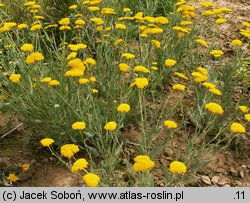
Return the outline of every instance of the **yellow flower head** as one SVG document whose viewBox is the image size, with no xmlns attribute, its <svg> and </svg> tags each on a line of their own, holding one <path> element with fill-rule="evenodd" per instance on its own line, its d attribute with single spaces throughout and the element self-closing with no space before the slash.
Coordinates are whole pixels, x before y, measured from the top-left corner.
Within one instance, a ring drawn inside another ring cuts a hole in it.
<svg viewBox="0 0 250 203">
<path fill-rule="evenodd" d="M 34 9 L 40 9 L 41 7 L 41 5 L 35 4 L 31 6 L 28 8 Z M 39 10 L 35 10 L 37 11 Z M 35 12 L 34 11 L 34 13 L 35 13 Z"/>
<path fill-rule="evenodd" d="M 214 22 L 217 24 L 223 24 L 227 22 L 227 20 L 223 18 L 219 18 Z"/>
<path fill-rule="evenodd" d="M 117 108 L 117 111 L 122 112 L 129 112 L 130 110 L 130 105 L 125 103 L 120 104 Z"/>
<path fill-rule="evenodd" d="M 26 64 L 30 64 L 44 60 L 44 57 L 42 53 L 36 52 L 34 52 L 32 53 L 26 57 Z"/>
<path fill-rule="evenodd" d="M 75 21 L 75 24 L 78 25 L 85 25 L 86 22 L 84 21 L 85 20 L 79 19 Z"/>
<path fill-rule="evenodd" d="M 159 68 L 155 66 L 151 66 L 151 69 L 155 71 L 159 70 L 157 69 Z"/>
<path fill-rule="evenodd" d="M 45 30 L 50 28 L 54 28 L 58 26 L 57 24 L 51 24 L 49 25 L 44 28 Z"/>
<path fill-rule="evenodd" d="M 160 48 L 161 46 L 161 45 L 160 41 L 156 40 L 151 40 L 151 41 L 155 46 L 156 48 Z"/>
<path fill-rule="evenodd" d="M 28 171 L 30 167 L 30 165 L 28 164 L 23 164 L 21 167 L 23 171 Z"/>
<path fill-rule="evenodd" d="M 203 74 L 199 72 L 195 72 L 197 71 L 193 72 L 190 74 L 194 77 L 201 77 L 205 74 Z"/>
<path fill-rule="evenodd" d="M 193 24 L 192 21 L 181 21 L 180 24 L 182 26 L 192 25 Z"/>
<path fill-rule="evenodd" d="M 129 86 L 132 87 L 137 86 L 137 88 L 142 89 L 149 85 L 148 79 L 146 78 L 137 78 L 136 77 L 135 82 L 134 82 Z"/>
<path fill-rule="evenodd" d="M 96 32 L 99 32 L 103 30 L 103 26 L 97 26 L 96 28 Z M 109 42 L 108 41 L 108 43 L 109 43 Z"/>
<path fill-rule="evenodd" d="M 176 75 L 181 78 L 185 80 L 189 80 L 188 77 L 183 74 L 178 72 L 174 72 L 174 75 Z"/>
<path fill-rule="evenodd" d="M 66 78 L 67 76 L 70 77 L 78 77 L 83 75 L 84 73 L 84 71 L 79 69 L 72 69 L 68 71 L 65 73 Z"/>
<path fill-rule="evenodd" d="M 62 18 L 59 22 L 60 25 L 64 25 L 65 26 L 70 24 L 70 19 L 68 18 Z"/>
<path fill-rule="evenodd" d="M 151 158 L 145 155 L 140 155 L 134 158 L 135 164 L 134 162 L 133 169 L 137 172 L 145 172 L 152 169 L 155 165 L 155 163 L 150 159 Z"/>
<path fill-rule="evenodd" d="M 80 151 L 79 147 L 77 145 L 73 144 L 67 144 L 63 145 L 60 149 L 61 155 L 67 158 L 71 158 L 73 156 L 78 152 Z"/>
<path fill-rule="evenodd" d="M 123 8 L 123 12 L 128 13 L 126 12 L 131 12 L 131 9 L 129 8 Z"/>
<path fill-rule="evenodd" d="M 211 113 L 222 115 L 224 112 L 223 108 L 218 104 L 213 102 L 209 102 L 211 103 L 206 104 L 205 107 L 208 111 L 213 112 Z"/>
<path fill-rule="evenodd" d="M 54 143 L 54 140 L 50 138 L 45 138 L 41 140 L 40 143 L 45 147 L 47 147 Z"/>
<path fill-rule="evenodd" d="M 231 124 L 230 128 L 231 132 L 236 133 L 246 133 L 246 129 L 245 128 L 242 124 L 235 122 Z"/>
<path fill-rule="evenodd" d="M 141 36 L 143 36 L 147 37 L 148 34 L 152 34 L 153 35 L 162 33 L 164 30 L 162 28 L 156 27 L 148 27 L 143 31 Z"/>
<path fill-rule="evenodd" d="M 79 84 L 81 84 L 82 85 L 90 82 L 90 80 L 85 78 L 80 78 L 79 80 Z"/>
<path fill-rule="evenodd" d="M 13 27 L 17 26 L 17 23 L 13 22 L 6 22 L 5 21 L 4 26 L 12 28 Z"/>
<path fill-rule="evenodd" d="M 89 5 L 88 10 L 93 11 L 99 11 L 100 9 L 100 7 L 96 6 L 90 6 Z"/>
<path fill-rule="evenodd" d="M 220 96 L 222 95 L 221 91 L 216 88 L 210 88 L 209 91 L 214 94 Z"/>
<path fill-rule="evenodd" d="M 202 73 L 202 74 L 207 75 L 207 73 L 208 73 L 206 69 L 202 67 L 198 67 L 197 70 Z"/>
<path fill-rule="evenodd" d="M 176 31 L 182 32 L 184 34 L 189 33 L 191 29 L 187 28 L 183 28 L 179 26 L 174 26 L 172 29 Z"/>
<path fill-rule="evenodd" d="M 135 72 L 141 72 L 146 73 L 150 73 L 150 72 L 146 67 L 142 66 L 136 66 L 134 69 Z"/>
<path fill-rule="evenodd" d="M 92 89 L 91 92 L 96 94 L 96 93 L 100 92 L 96 89 Z"/>
<path fill-rule="evenodd" d="M 184 91 L 186 88 L 186 86 L 181 84 L 176 84 L 171 87 L 175 90 L 179 90 Z"/>
<path fill-rule="evenodd" d="M 60 26 L 59 30 L 62 31 L 67 30 L 71 30 L 71 27 L 70 26 L 62 25 L 64 26 Z"/>
<path fill-rule="evenodd" d="M 77 52 L 72 52 L 67 56 L 67 60 L 71 60 L 76 58 L 77 54 Z"/>
<path fill-rule="evenodd" d="M 104 23 L 103 19 L 99 18 L 91 18 L 90 20 L 96 24 L 99 25 L 105 24 Z"/>
<path fill-rule="evenodd" d="M 52 80 L 48 82 L 48 85 L 51 86 L 56 86 L 60 85 L 60 82 L 56 80 Z"/>
<path fill-rule="evenodd" d="M 99 184 L 100 178 L 100 177 L 92 173 L 87 173 L 87 174 L 83 176 L 83 180 L 85 183 L 87 187 L 95 187 Z"/>
<path fill-rule="evenodd" d="M 13 82 L 14 83 L 19 83 L 21 79 L 21 75 L 19 74 L 11 74 L 9 78 L 9 80 Z"/>
<path fill-rule="evenodd" d="M 231 44 L 232 42 L 232 45 L 236 46 L 241 47 L 243 44 L 241 40 L 235 39 L 236 40 L 232 40 Z"/>
<path fill-rule="evenodd" d="M 71 171 L 74 173 L 80 170 L 82 170 L 88 167 L 89 164 L 86 159 L 82 158 L 77 160 L 76 160 L 72 166 Z"/>
<path fill-rule="evenodd" d="M 89 81 L 92 82 L 96 82 L 97 81 L 95 77 L 94 78 L 93 76 L 89 78 Z"/>
<path fill-rule="evenodd" d="M 40 20 L 38 19 L 44 19 L 44 17 L 42 16 L 37 15 L 33 17 L 35 18 L 34 19 Z"/>
<path fill-rule="evenodd" d="M 127 58 L 125 59 L 130 59 L 135 58 L 135 55 L 129 53 L 125 53 L 121 55 L 123 56 L 121 57 Z"/>
<path fill-rule="evenodd" d="M 7 178 L 7 180 L 11 182 L 15 182 L 19 180 L 19 179 L 15 174 L 11 173 L 10 173 Z"/>
<path fill-rule="evenodd" d="M 118 65 L 121 72 L 127 72 L 129 68 L 129 65 L 124 63 L 122 63 Z"/>
<path fill-rule="evenodd" d="M 117 46 L 125 40 L 121 39 L 117 39 L 116 41 L 115 39 L 114 46 Z"/>
<path fill-rule="evenodd" d="M 205 10 L 202 14 L 202 16 L 210 16 L 216 14 L 211 10 Z"/>
<path fill-rule="evenodd" d="M 172 163 L 171 161 L 170 167 L 169 169 L 171 173 L 175 173 L 182 174 L 186 173 L 187 169 L 186 165 L 182 162 L 178 161 L 173 161 Z"/>
<path fill-rule="evenodd" d="M 82 121 L 83 122 L 76 122 L 72 124 L 72 129 L 77 130 L 84 130 L 86 127 L 86 123 Z"/>
<path fill-rule="evenodd" d="M 40 24 L 35 24 L 37 25 L 33 25 L 30 29 L 32 31 L 40 30 L 42 27 Z"/>
<path fill-rule="evenodd" d="M 85 44 L 69 44 L 68 47 L 71 51 L 78 51 L 78 50 L 87 48 L 87 45 Z"/>
<path fill-rule="evenodd" d="M 114 9 L 112 8 L 104 8 L 101 10 L 101 14 L 104 15 L 116 15 L 116 13 Z"/>
<path fill-rule="evenodd" d="M 27 7 L 35 5 L 37 3 L 34 1 L 29 1 L 25 3 L 24 2 L 24 6 L 29 6 Z"/>
<path fill-rule="evenodd" d="M 169 21 L 166 17 L 160 16 L 159 17 L 155 17 L 154 19 L 155 23 L 159 24 L 163 24 L 164 25 L 169 23 Z"/>
<path fill-rule="evenodd" d="M 239 106 L 240 111 L 244 112 L 242 113 L 247 113 L 249 110 L 250 109 L 246 106 Z"/>
<path fill-rule="evenodd" d="M 126 28 L 127 27 L 123 24 L 119 23 L 120 24 L 116 24 L 115 27 L 117 29 L 125 30 Z"/>
<path fill-rule="evenodd" d="M 208 82 L 204 82 L 203 81 L 202 86 L 206 87 L 210 89 L 212 89 L 217 88 L 215 87 L 217 86 L 212 83 Z"/>
<path fill-rule="evenodd" d="M 114 131 L 117 127 L 117 123 L 115 121 L 111 121 L 107 123 L 104 127 L 105 130 L 110 131 Z"/>
<path fill-rule="evenodd" d="M 248 28 L 250 28 L 250 23 L 248 22 L 242 22 L 242 25 Z"/>
<path fill-rule="evenodd" d="M 70 8 L 68 9 L 73 10 L 77 8 L 77 5 L 72 5 L 68 7 Z"/>
<path fill-rule="evenodd" d="M 194 77 L 194 81 L 200 83 L 206 81 L 208 79 L 207 74 L 207 70 L 205 68 L 199 67 L 196 69 L 200 72 L 192 72 L 192 74 L 190 74 Z"/>
<path fill-rule="evenodd" d="M 34 48 L 35 47 L 31 44 L 25 43 L 27 44 L 23 44 L 20 48 L 21 51 L 25 52 L 29 52 L 33 50 Z"/>
<path fill-rule="evenodd" d="M 165 61 L 165 65 L 168 67 L 173 67 L 177 62 L 175 60 L 171 59 L 166 59 Z"/>
<path fill-rule="evenodd" d="M 96 61 L 92 58 L 87 58 L 83 61 L 86 63 L 92 65 L 96 65 Z"/>
<path fill-rule="evenodd" d="M 206 41 L 201 39 L 196 39 L 195 42 L 205 47 L 208 47 L 208 45 Z"/>
<path fill-rule="evenodd" d="M 178 127 L 176 123 L 177 122 L 175 122 L 171 120 L 165 120 L 164 122 L 164 126 L 170 129 L 176 129 Z"/>
<path fill-rule="evenodd" d="M 84 15 L 79 13 L 75 15 L 76 19 L 78 17 L 84 17 L 82 16 Z"/>
<path fill-rule="evenodd" d="M 23 171 L 28 171 L 30 167 L 30 165 L 28 164 L 23 164 L 21 167 Z"/>
<path fill-rule="evenodd" d="M 250 30 L 246 30 L 242 29 L 240 30 L 240 34 L 244 36 L 249 39 L 250 39 Z"/>
<path fill-rule="evenodd" d="M 18 24 L 17 28 L 19 29 L 17 30 L 21 30 L 24 29 L 28 27 L 28 25 L 24 23 L 20 24 Z"/>
<path fill-rule="evenodd" d="M 244 116 L 245 120 L 248 120 L 246 121 L 250 122 L 250 114 L 245 114 Z"/>
<path fill-rule="evenodd" d="M 205 81 L 209 78 L 205 75 L 201 75 L 200 77 L 195 77 L 194 80 L 195 82 L 200 83 Z"/>
<path fill-rule="evenodd" d="M 80 70 L 84 72 L 86 68 L 87 67 L 83 64 L 85 63 L 80 60 L 82 59 L 76 58 L 71 60 L 70 60 L 67 65 L 72 69 L 76 69 Z"/>
<path fill-rule="evenodd" d="M 213 50 L 209 53 L 212 55 L 216 58 L 218 58 L 225 53 L 222 52 L 224 51 L 218 50 Z"/>
</svg>

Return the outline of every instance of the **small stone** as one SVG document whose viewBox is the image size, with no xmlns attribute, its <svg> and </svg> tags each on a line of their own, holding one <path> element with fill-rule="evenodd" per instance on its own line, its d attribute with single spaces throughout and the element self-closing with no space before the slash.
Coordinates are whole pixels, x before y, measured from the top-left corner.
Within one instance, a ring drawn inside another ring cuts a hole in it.
<svg viewBox="0 0 250 203">
<path fill-rule="evenodd" d="M 232 187 L 228 184 L 225 184 L 224 187 Z"/>
<path fill-rule="evenodd" d="M 230 166 L 230 171 L 233 175 L 237 175 L 238 172 L 235 168 L 231 167 Z"/>
<path fill-rule="evenodd" d="M 160 183 L 159 185 L 160 187 L 164 187 L 164 183 Z"/>
<path fill-rule="evenodd" d="M 172 152 L 174 151 L 168 148 L 165 150 L 165 154 L 170 157 L 172 156 L 174 152 Z"/>
<path fill-rule="evenodd" d="M 217 168 L 215 171 L 218 173 L 223 173 L 225 171 L 221 168 Z"/>
<path fill-rule="evenodd" d="M 224 177 L 220 177 L 218 184 L 219 186 L 223 186 L 227 184 L 228 184 L 227 179 Z"/>
<path fill-rule="evenodd" d="M 235 181 L 235 185 L 237 186 L 241 186 L 243 184 L 239 181 Z"/>
<path fill-rule="evenodd" d="M 210 181 L 214 184 L 217 184 L 219 182 L 219 178 L 221 177 L 218 176 L 213 176 L 212 180 Z"/>
<path fill-rule="evenodd" d="M 244 178 L 244 172 L 242 171 L 240 171 L 240 177 L 243 178 Z"/>
<path fill-rule="evenodd" d="M 245 169 L 248 167 L 245 165 L 240 166 Z"/>
<path fill-rule="evenodd" d="M 218 182 L 218 184 L 219 186 L 223 186 L 227 184 L 227 182 L 225 181 L 222 181 Z"/>
<path fill-rule="evenodd" d="M 209 177 L 210 176 L 202 176 L 202 181 L 208 185 L 211 185 L 211 181 Z"/>
<path fill-rule="evenodd" d="M 166 159 L 172 161 L 173 159 L 171 157 L 167 157 Z"/>
</svg>

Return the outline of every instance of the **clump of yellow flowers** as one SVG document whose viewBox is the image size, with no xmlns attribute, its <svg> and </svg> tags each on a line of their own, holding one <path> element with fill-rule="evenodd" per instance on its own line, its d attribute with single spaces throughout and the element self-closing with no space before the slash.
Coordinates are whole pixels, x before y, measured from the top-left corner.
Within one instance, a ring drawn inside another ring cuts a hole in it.
<svg viewBox="0 0 250 203">
<path fill-rule="evenodd" d="M 100 181 L 100 177 L 98 175 L 91 173 L 88 172 L 87 169 L 89 165 L 88 161 L 84 158 L 77 159 L 73 156 L 80 151 L 79 147 L 77 145 L 73 144 L 66 144 L 60 147 L 61 156 L 68 158 L 70 161 L 69 163 L 64 162 L 61 158 L 60 155 L 55 152 L 51 146 L 55 141 L 53 139 L 49 138 L 45 138 L 40 141 L 40 142 L 44 147 L 48 147 L 52 153 L 52 155 L 56 156 L 57 158 L 69 167 L 72 173 L 80 173 L 82 170 L 85 174 L 86 173 L 82 178 L 84 182 L 87 187 L 97 187 Z M 13 174 L 9 174 L 8 180 L 13 181 L 11 182 L 15 182 L 20 179 L 19 178 Z M 71 164 L 71 158 L 74 158 L 75 161 Z M 27 170 L 27 166 L 23 166 L 26 168 Z"/>
<path fill-rule="evenodd" d="M 183 174 L 187 172 L 187 168 L 185 164 L 182 162 L 178 161 L 175 161 L 171 162 L 171 163 L 169 167 L 170 172 L 173 173 Z"/>
<path fill-rule="evenodd" d="M 155 166 L 155 163 L 151 160 L 149 156 L 143 155 L 138 155 L 138 156 L 134 158 L 134 162 L 135 162 L 133 166 L 133 169 L 137 172 L 145 172 L 151 169 Z"/>
</svg>

